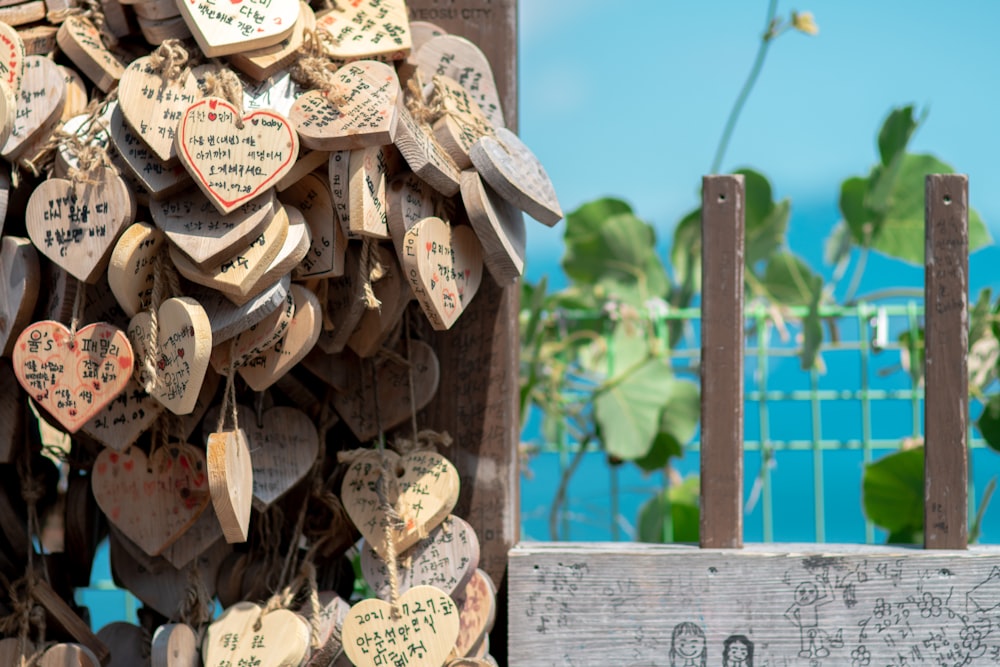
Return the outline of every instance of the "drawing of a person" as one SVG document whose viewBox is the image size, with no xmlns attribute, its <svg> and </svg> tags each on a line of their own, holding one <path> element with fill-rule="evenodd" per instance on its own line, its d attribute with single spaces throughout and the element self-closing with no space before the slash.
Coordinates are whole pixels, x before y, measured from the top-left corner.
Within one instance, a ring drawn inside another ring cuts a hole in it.
<svg viewBox="0 0 1000 667">
<path fill-rule="evenodd" d="M 753 653 L 754 645 L 746 636 L 738 634 L 730 636 L 724 640 L 723 651 L 723 667 L 753 667 Z"/>
<path fill-rule="evenodd" d="M 671 636 L 670 663 L 671 667 L 707 667 L 707 651 L 705 634 L 701 628 L 692 622 L 684 622 L 675 626 Z"/>
<path fill-rule="evenodd" d="M 821 594 L 815 583 L 808 581 L 799 584 L 796 588 L 794 594 L 794 601 L 785 613 L 785 618 L 800 629 L 800 651 L 797 655 L 802 658 L 823 658 L 829 655 L 829 649 L 825 646 L 819 626 L 819 608 L 833 601 L 827 595 Z"/>
</svg>

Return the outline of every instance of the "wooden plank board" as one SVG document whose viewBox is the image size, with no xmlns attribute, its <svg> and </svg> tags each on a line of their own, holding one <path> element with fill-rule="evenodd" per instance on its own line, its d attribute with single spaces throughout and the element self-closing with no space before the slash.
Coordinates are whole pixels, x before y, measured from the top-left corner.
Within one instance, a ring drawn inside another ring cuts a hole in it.
<svg viewBox="0 0 1000 667">
<path fill-rule="evenodd" d="M 928 551 L 895 547 L 832 545 L 748 545 L 744 550 L 717 550 L 675 545 L 539 543 L 515 547 L 509 557 L 509 663 L 516 665 L 722 665 L 727 641 L 752 646 L 752 661 L 727 664 L 829 667 L 844 665 L 993 665 L 1000 655 L 1000 549 L 975 547 L 967 551 Z M 693 662 L 685 662 L 680 652 L 692 647 Z"/>
<path fill-rule="evenodd" d="M 967 545 L 968 469 L 967 435 L 968 391 L 967 351 L 968 347 L 968 178 L 964 175 L 927 175 L 925 189 L 925 318 L 925 485 L 924 542 L 927 549 L 962 549 Z"/>
<path fill-rule="evenodd" d="M 704 176 L 702 192 L 702 319 L 701 411 L 702 417 L 700 542 L 702 547 L 737 548 L 742 545 L 743 519 L 743 465 L 744 349 L 743 328 L 744 292 L 744 179 L 742 175 L 730 176 Z"/>
</svg>

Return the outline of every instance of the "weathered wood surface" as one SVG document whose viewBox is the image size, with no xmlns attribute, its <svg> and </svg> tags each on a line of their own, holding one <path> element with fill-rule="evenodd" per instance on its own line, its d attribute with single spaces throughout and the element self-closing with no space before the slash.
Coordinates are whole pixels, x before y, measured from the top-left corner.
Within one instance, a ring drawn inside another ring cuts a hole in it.
<svg viewBox="0 0 1000 667">
<path fill-rule="evenodd" d="M 924 542 L 927 549 L 961 549 L 967 544 L 968 456 L 966 444 L 968 405 L 968 178 L 964 175 L 927 175 L 925 189 L 925 307 L 926 314 L 925 383 L 925 485 Z"/>
<path fill-rule="evenodd" d="M 544 665 L 723 665 L 726 641 L 741 635 L 752 648 L 752 661 L 732 664 L 778 667 L 805 665 L 813 667 L 888 665 L 956 667 L 967 665 L 995 665 L 1000 659 L 1000 549 L 974 547 L 966 551 L 927 551 L 897 547 L 830 545 L 749 545 L 743 550 L 713 550 L 684 546 L 629 544 L 536 544 L 515 546 L 509 557 L 509 665 Z M 693 647 L 694 662 L 685 662 L 680 654 L 683 645 Z"/>
<path fill-rule="evenodd" d="M 739 548 L 743 540 L 743 475 L 744 341 L 743 337 L 745 220 L 744 215 L 744 178 L 738 176 L 707 176 L 703 178 L 702 211 L 702 322 L 701 409 L 702 419 L 700 544 L 709 548 Z"/>
</svg>

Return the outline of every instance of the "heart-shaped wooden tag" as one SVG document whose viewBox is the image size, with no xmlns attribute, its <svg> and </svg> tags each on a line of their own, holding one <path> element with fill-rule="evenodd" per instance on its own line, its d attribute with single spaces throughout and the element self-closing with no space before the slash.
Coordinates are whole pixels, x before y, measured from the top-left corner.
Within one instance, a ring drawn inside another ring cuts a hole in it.
<svg viewBox="0 0 1000 667">
<path fill-rule="evenodd" d="M 137 357 L 136 372 L 137 380 L 145 387 L 152 381 L 152 396 L 172 412 L 179 415 L 188 414 L 194 409 L 208 365 L 212 347 L 211 326 L 205 311 L 195 299 L 188 297 L 175 297 L 163 301 L 158 310 L 157 344 L 155 350 L 149 350 L 152 314 L 147 311 L 138 312 L 130 321 L 128 333 Z M 144 362 L 150 354 L 154 360 L 155 378 L 149 378 Z"/>
<path fill-rule="evenodd" d="M 438 101 L 445 113 L 435 122 L 433 128 L 435 137 L 441 147 L 461 170 L 470 168 L 472 163 L 468 154 L 475 142 L 483 136 L 491 136 L 495 130 L 478 105 L 458 82 L 446 76 L 437 75 L 433 78 L 435 93 Z"/>
<path fill-rule="evenodd" d="M 226 542 L 213 506 L 209 504 L 195 523 L 191 525 L 185 533 L 162 552 L 161 556 L 176 569 L 182 570 L 197 558 L 203 580 L 211 576 L 211 586 L 205 585 L 209 591 L 213 590 L 218 568 L 225 556 L 231 553 L 231 548 Z"/>
<path fill-rule="evenodd" d="M 11 236 L 4 236 L 0 245 L 0 350 L 3 356 L 9 357 L 13 350 L 14 342 L 30 321 L 37 300 L 40 280 L 40 267 L 37 252 L 29 239 Z"/>
<path fill-rule="evenodd" d="M 327 151 L 351 150 L 372 146 L 391 144 L 394 140 L 398 118 L 396 102 L 400 91 L 399 81 L 393 66 L 366 60 L 350 63 L 338 69 L 333 78 L 338 82 L 330 91 L 310 91 L 299 97 L 291 107 L 289 117 L 304 145 L 311 149 Z"/>
<path fill-rule="evenodd" d="M 178 156 L 196 183 L 221 213 L 229 213 L 274 185 L 293 166 L 299 151 L 298 136 L 287 120 L 276 112 L 265 110 L 253 111 L 240 118 L 240 112 L 227 101 L 217 98 L 207 98 L 194 103 L 184 111 L 176 130 L 175 141 Z"/>
<path fill-rule="evenodd" d="M 375 386 L 372 385 L 370 371 L 364 367 L 363 362 L 353 354 L 345 353 L 340 364 L 350 369 L 346 376 L 352 383 L 347 390 L 334 392 L 333 403 L 338 413 L 360 441 L 367 441 L 377 436 L 380 430 L 387 430 L 405 422 L 412 416 L 413 405 L 418 411 L 426 406 L 437 391 L 440 375 L 440 365 L 432 347 L 420 341 L 410 340 L 409 345 L 408 367 L 393 360 L 387 360 L 377 367 Z M 411 403 L 411 372 L 413 398 Z M 379 411 L 374 410 L 377 401 Z"/>
<path fill-rule="evenodd" d="M 153 634 L 151 648 L 151 667 L 199 667 L 201 663 L 198 651 L 197 639 L 194 631 L 189 625 L 181 623 L 160 625 Z"/>
<path fill-rule="evenodd" d="M 207 629 L 202 646 L 203 663 L 208 667 L 255 665 L 271 667 L 298 667 L 308 654 L 310 635 L 310 626 L 301 616 L 284 608 L 267 613 L 259 606 L 250 602 L 239 602 L 224 611 Z"/>
<path fill-rule="evenodd" d="M 147 554 L 157 555 L 181 536 L 187 528 L 195 522 L 210 501 L 204 454 L 198 449 L 189 445 L 170 445 L 157 449 L 149 459 L 143 451 L 133 447 L 122 454 L 109 449 L 102 450 L 95 462 L 92 474 L 92 486 L 95 499 L 110 521 Z"/>
<path fill-rule="evenodd" d="M 562 219 L 563 214 L 550 179 L 538 159 L 514 133 L 504 128 L 498 128 L 494 136 L 483 136 L 470 149 L 470 158 L 481 176 L 500 196 L 547 226 L 552 226 Z"/>
<path fill-rule="evenodd" d="M 177 193 L 191 185 L 191 179 L 188 173 L 176 158 L 168 162 L 161 161 L 148 146 L 126 123 L 118 102 L 111 104 L 111 113 L 109 123 L 109 129 L 111 140 L 125 169 L 143 188 L 153 199 L 161 199 Z"/>
<path fill-rule="evenodd" d="M 303 36 L 306 31 L 313 32 L 316 27 L 316 18 L 311 8 L 308 4 L 300 2 L 299 16 L 290 34 L 282 40 L 276 44 L 251 51 L 243 51 L 231 54 L 228 61 L 231 65 L 257 81 L 263 81 L 277 72 L 293 64 L 303 44 Z"/>
<path fill-rule="evenodd" d="M 375 298 L 380 302 L 380 307 L 373 309 L 365 308 L 361 317 L 347 342 L 347 346 L 360 357 L 365 358 L 373 356 L 381 350 L 383 344 L 397 327 L 409 302 L 412 298 L 412 293 L 393 250 L 385 246 L 379 246 L 377 256 L 384 275 L 372 285 Z"/>
<path fill-rule="evenodd" d="M 496 592 L 492 582 L 483 570 L 478 569 L 473 572 L 471 577 L 458 596 L 459 600 L 460 630 L 455 649 L 455 655 L 460 657 L 472 655 L 474 650 L 492 629 L 496 618 Z"/>
<path fill-rule="evenodd" d="M 41 56 L 29 56 L 24 59 L 23 76 L 17 102 L 18 111 L 13 130 L 0 152 L 4 158 L 10 160 L 20 157 L 33 140 L 41 135 L 47 135 L 60 119 L 66 97 L 66 83 L 63 75 L 58 66 L 51 59 Z"/>
<path fill-rule="evenodd" d="M 381 239 L 390 239 L 387 222 L 386 184 L 391 162 L 398 154 L 392 146 L 376 146 L 351 151 L 349 162 L 349 200 L 350 204 L 349 229 L 351 236 L 360 236 Z"/>
<path fill-rule="evenodd" d="M 96 184 L 77 185 L 73 181 L 55 178 L 46 179 L 32 192 L 25 213 L 27 231 L 36 247 L 52 261 L 80 280 L 93 284 L 104 273 L 112 250 L 120 233 L 134 219 L 134 202 L 123 180 L 110 170 L 102 170 Z"/>
<path fill-rule="evenodd" d="M 192 295 L 203 305 L 211 323 L 213 340 L 217 346 L 230 339 L 251 326 L 259 322 L 285 303 L 291 285 L 290 276 L 286 276 L 241 306 L 236 305 L 222 294 L 214 290 L 199 288 L 192 291 Z"/>
<path fill-rule="evenodd" d="M 252 501 L 253 481 L 252 463 L 244 430 L 239 429 L 212 433 L 207 441 L 207 459 L 212 503 L 227 542 L 232 543 L 245 542 L 247 538 Z"/>
<path fill-rule="evenodd" d="M 6 83 L 16 99 L 20 88 L 26 55 L 25 46 L 19 32 L 7 24 L 0 24 L 0 81 Z"/>
<path fill-rule="evenodd" d="M 421 220 L 435 215 L 437 208 L 437 199 L 434 192 L 426 182 L 413 173 L 404 173 L 393 178 L 388 185 L 388 229 L 398 256 L 402 257 L 405 234 L 412 226 Z"/>
<path fill-rule="evenodd" d="M 395 141 L 395 145 L 410 168 L 420 179 L 445 196 L 449 197 L 458 193 L 460 182 L 460 171 L 451 156 L 438 144 L 437 140 L 430 131 L 416 122 L 404 104 L 399 104 L 399 120 Z"/>
<path fill-rule="evenodd" d="M 81 426 L 80 431 L 109 448 L 118 451 L 126 451 L 146 431 L 152 426 L 164 409 L 163 405 L 144 391 L 144 389 L 131 377 L 123 391 L 92 419 Z"/>
<path fill-rule="evenodd" d="M 343 623 L 350 610 L 350 604 L 331 591 L 318 591 L 318 598 L 320 607 L 319 616 L 318 649 L 314 649 L 305 667 L 333 667 L 337 656 L 342 650 L 342 638 L 341 634 Z"/>
<path fill-rule="evenodd" d="M 523 274 L 526 238 L 526 231 L 523 216 L 519 209 L 501 197 L 490 187 L 484 183 L 476 170 L 467 170 L 462 173 L 461 189 L 463 203 L 472 226 L 482 246 L 483 261 L 499 285 L 508 285 Z"/>
<path fill-rule="evenodd" d="M 349 189 L 350 157 L 351 151 L 346 150 L 342 151 L 334 151 L 329 154 L 328 167 L 328 176 L 334 209 L 340 222 L 341 227 L 345 234 L 349 233 L 350 213 Z"/>
<path fill-rule="evenodd" d="M 397 553 L 401 553 L 415 544 L 449 515 L 458 499 L 459 487 L 459 473 L 447 458 L 435 452 L 427 451 L 413 452 L 402 457 L 387 450 L 386 455 L 389 479 L 382 482 L 388 490 L 385 494 L 402 520 L 401 525 L 394 525 L 392 533 Z M 385 522 L 389 520 L 376 492 L 376 485 L 384 472 L 376 457 L 363 459 L 353 463 L 345 474 L 341 495 L 346 511 L 367 542 L 384 559 L 386 551 L 386 537 Z"/>
<path fill-rule="evenodd" d="M 327 55 L 335 59 L 347 61 L 370 59 L 386 61 L 403 60 L 409 55 L 412 43 L 409 31 L 408 11 L 404 0 L 355 0 L 351 2 L 336 5 L 317 20 L 317 27 L 330 33 L 333 39 L 326 44 Z"/>
<path fill-rule="evenodd" d="M 14 372 L 25 391 L 70 433 L 74 433 L 83 425 L 99 414 L 103 408 L 125 388 L 132 373 L 133 353 L 125 332 L 105 323 L 95 323 L 79 329 L 73 338 L 69 329 L 58 322 L 47 320 L 34 323 L 26 327 L 16 341 L 13 353 Z"/>
<path fill-rule="evenodd" d="M 82 16 L 68 16 L 61 25 L 57 34 L 57 41 L 60 48 L 79 70 L 83 72 L 101 91 L 106 93 L 119 81 L 125 68 L 120 59 L 109 50 L 102 41 L 100 32 L 91 20 Z"/>
<path fill-rule="evenodd" d="M 322 315 L 318 299 L 311 291 L 294 283 L 290 289 L 295 306 L 295 314 L 285 335 L 279 342 L 259 356 L 249 360 L 237 370 L 250 387 L 256 391 L 263 391 L 275 383 L 304 357 L 311 350 L 318 340 L 322 324 Z"/>
<path fill-rule="evenodd" d="M 119 86 L 119 106 L 124 118 L 131 128 L 146 144 L 161 161 L 167 161 L 177 156 L 174 144 L 174 137 L 178 122 L 185 111 L 202 96 L 196 78 L 189 70 L 183 69 L 175 79 L 167 79 L 153 64 L 151 55 L 135 59 L 122 74 Z"/>
<path fill-rule="evenodd" d="M 477 537 L 470 525 L 457 516 L 451 515 L 403 554 L 398 569 L 398 592 L 403 593 L 416 586 L 434 586 L 458 599 L 475 572 L 480 558 L 480 545 Z M 366 543 L 361 554 L 361 569 L 365 579 L 380 599 L 389 601 L 391 593 L 389 570 L 384 560 Z"/>
<path fill-rule="evenodd" d="M 431 39 L 418 50 L 411 59 L 417 66 L 425 81 L 429 81 L 436 75 L 445 75 L 460 83 L 478 104 L 488 120 L 495 127 L 504 127 L 505 123 L 498 91 L 490 64 L 486 56 L 477 45 L 465 38 L 455 35 L 442 35 Z"/>
<path fill-rule="evenodd" d="M 217 57 L 273 45 L 283 41 L 293 29 L 299 15 L 299 0 L 278 0 L 252 8 L 245 7 L 240 3 L 230 3 L 226 6 L 207 0 L 187 0 L 177 3 L 184 20 L 205 56 Z"/>
<path fill-rule="evenodd" d="M 221 343 L 213 348 L 210 361 L 217 372 L 224 375 L 228 373 L 230 365 L 239 366 L 268 350 L 280 341 L 285 335 L 294 315 L 295 307 L 292 295 L 289 292 L 282 306 L 257 323 L 238 334 L 234 339 Z"/>
<path fill-rule="evenodd" d="M 320 175 L 311 172 L 284 190 L 278 197 L 284 204 L 295 207 L 301 211 L 309 227 L 311 242 L 308 252 L 296 269 L 294 273 L 297 278 L 322 278 L 340 275 L 344 272 L 344 255 L 347 244 L 346 236 L 337 221 L 328 184 Z"/>
<path fill-rule="evenodd" d="M 220 215 L 211 202 L 198 191 L 192 191 L 151 204 L 150 210 L 154 223 L 167 235 L 168 239 L 198 267 L 211 268 L 233 257 L 261 234 L 274 217 L 276 201 L 271 191 L 245 203 L 236 210 L 226 215 Z"/>
<path fill-rule="evenodd" d="M 142 627 L 130 623 L 118 621 L 110 623 L 102 627 L 96 634 L 97 638 L 109 649 L 110 661 L 106 667 L 150 667 L 148 637 Z"/>
<path fill-rule="evenodd" d="M 48 648 L 35 664 L 39 667 L 102 667 L 101 663 L 95 654 L 89 649 L 81 644 L 69 643 L 59 643 Z"/>
<path fill-rule="evenodd" d="M 60 120 L 64 122 L 71 118 L 85 113 L 89 102 L 89 94 L 87 84 L 79 73 L 73 67 L 58 66 L 59 71 L 63 74 L 66 90 L 66 97 L 61 112 Z"/>
<path fill-rule="evenodd" d="M 482 248 L 473 230 L 467 226 L 453 226 L 436 217 L 430 217 L 416 223 L 405 235 L 402 257 L 404 268 L 414 294 L 431 324 L 436 330 L 445 330 L 451 327 L 478 290 L 482 276 Z"/>
<path fill-rule="evenodd" d="M 154 286 L 154 275 L 155 261 L 158 254 L 165 251 L 165 237 L 159 229 L 149 223 L 138 222 L 129 226 L 121 235 L 112 251 L 107 272 L 108 283 L 111 290 L 125 314 L 131 317 L 140 311 L 149 308 Z"/>
<path fill-rule="evenodd" d="M 410 29 L 413 45 L 413 52 L 417 51 L 428 41 L 434 37 L 445 34 L 448 34 L 446 30 L 437 24 L 427 21 L 410 21 Z"/>
<path fill-rule="evenodd" d="M 459 633 L 459 617 L 455 603 L 447 594 L 431 586 L 418 586 L 399 597 L 399 617 L 394 617 L 392 605 L 376 598 L 363 600 L 353 606 L 345 619 L 342 633 L 344 649 L 351 661 L 358 667 L 376 667 L 380 665 L 405 664 L 409 667 L 441 667 L 453 649 Z"/>
</svg>

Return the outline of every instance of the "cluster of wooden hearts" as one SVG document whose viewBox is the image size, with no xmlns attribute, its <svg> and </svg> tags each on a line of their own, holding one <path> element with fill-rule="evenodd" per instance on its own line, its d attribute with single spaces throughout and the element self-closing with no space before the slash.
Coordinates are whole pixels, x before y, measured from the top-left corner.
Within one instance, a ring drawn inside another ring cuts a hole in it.
<svg viewBox="0 0 1000 667">
<path fill-rule="evenodd" d="M 376 569 L 386 541 L 384 508 L 344 482 L 345 519 L 336 513 L 341 478 L 355 474 L 353 465 L 322 466 L 329 440 L 349 449 L 410 421 L 438 390 L 439 362 L 425 334 L 452 327 L 472 300 L 486 271 L 497 284 L 510 285 L 524 270 L 524 212 L 550 226 L 562 216 L 550 181 L 538 161 L 506 126 L 489 62 L 474 44 L 429 24 L 411 23 L 403 0 L 352 0 L 318 11 L 298 0 L 104 0 L 80 12 L 74 0 L 31 0 L 0 8 L 0 156 L 20 170 L 19 180 L 0 175 L 0 352 L 0 421 L 0 463 L 12 467 L 38 448 L 35 418 L 58 425 L 74 464 L 67 493 L 66 538 L 80 547 L 82 566 L 72 568 L 71 585 L 85 585 L 103 516 L 108 518 L 114 578 L 142 600 L 161 628 L 150 654 L 154 665 L 184 666 L 185 629 L 175 623 L 195 583 L 230 609 L 199 647 L 207 665 L 221 649 L 256 661 L 259 651 L 307 628 L 304 652 L 284 646 L 261 664 L 320 665 L 338 659 L 373 665 L 395 650 L 406 651 L 410 665 L 473 664 L 487 658 L 493 584 L 476 571 L 478 544 L 472 529 L 451 514 L 459 491 L 454 468 L 436 454 L 416 452 L 399 461 L 392 512 L 407 518 L 392 541 L 400 555 L 401 598 L 394 609 L 375 606 L 347 613 L 342 554 L 364 533 L 367 567 Z M 322 608 L 283 616 L 256 605 L 274 592 L 274 550 L 294 537 L 271 520 L 300 510 L 309 517 L 296 540 L 324 546 L 319 578 Z M 25 524 L 0 492 L 0 529 L 12 542 L 0 548 L 0 570 L 13 575 L 32 543 L 12 538 Z M 84 647 L 49 650 L 47 661 L 108 659 L 100 642 L 80 631 Z M 302 617 L 312 612 L 329 622 L 318 648 Z M 101 638 L 118 647 L 136 643 L 129 630 L 117 627 Z M 237 75 L 222 65 L 195 64 L 202 57 L 222 57 L 239 73 L 243 94 L 231 86 Z M 326 71 L 325 84 L 309 83 L 306 61 Z M 112 660 L 144 665 L 129 648 L 119 648 Z M 251 509 L 262 519 L 257 536 L 250 531 Z M 351 629 L 359 617 L 386 624 Z M 56 49 L 75 67 L 56 65 Z M 352 654 L 368 637 L 372 650 Z M 390 636 L 398 645 L 374 646 Z"/>
</svg>

